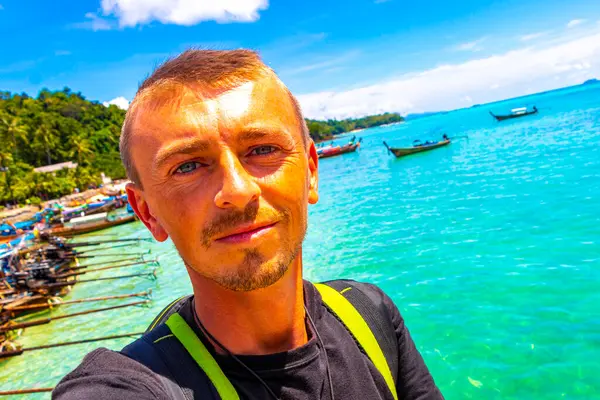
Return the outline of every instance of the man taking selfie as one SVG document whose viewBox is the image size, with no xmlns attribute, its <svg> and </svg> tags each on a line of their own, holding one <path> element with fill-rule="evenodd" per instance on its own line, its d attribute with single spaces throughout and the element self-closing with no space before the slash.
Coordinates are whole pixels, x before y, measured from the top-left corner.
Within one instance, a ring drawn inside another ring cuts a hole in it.
<svg viewBox="0 0 600 400">
<path fill-rule="evenodd" d="M 314 285 L 302 278 L 302 245 L 307 229 L 308 205 L 318 202 L 318 157 L 296 98 L 253 50 L 222 51 L 189 50 L 159 66 L 141 85 L 128 110 L 121 137 L 121 155 L 131 181 L 127 188 L 130 205 L 158 242 L 171 238 L 186 266 L 193 288 L 193 295 L 176 300 L 159 315 L 145 335 L 119 352 L 99 348 L 86 356 L 81 364 L 61 381 L 52 395 L 56 399 L 338 399 L 438 399 L 442 398 L 395 305 L 377 286 L 343 279 Z"/>
</svg>

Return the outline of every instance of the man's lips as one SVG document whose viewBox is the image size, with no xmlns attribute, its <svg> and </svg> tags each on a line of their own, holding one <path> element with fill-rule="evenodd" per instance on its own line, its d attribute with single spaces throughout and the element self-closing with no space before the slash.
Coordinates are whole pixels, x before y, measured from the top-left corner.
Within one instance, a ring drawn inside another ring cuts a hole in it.
<svg viewBox="0 0 600 400">
<path fill-rule="evenodd" d="M 263 235 L 273 228 L 278 222 L 270 222 L 272 223 L 254 224 L 240 227 L 232 231 L 228 232 L 224 235 L 215 239 L 215 242 L 220 243 L 241 243 L 250 241 L 259 237 Z"/>
</svg>

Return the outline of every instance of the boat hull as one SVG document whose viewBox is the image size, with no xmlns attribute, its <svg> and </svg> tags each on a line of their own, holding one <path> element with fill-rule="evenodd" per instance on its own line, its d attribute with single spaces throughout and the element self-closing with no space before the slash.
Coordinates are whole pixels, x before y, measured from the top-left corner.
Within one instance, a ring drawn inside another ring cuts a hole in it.
<svg viewBox="0 0 600 400">
<path fill-rule="evenodd" d="M 331 150 L 327 152 L 322 153 L 318 155 L 318 158 L 326 158 L 340 155 L 356 151 L 360 145 L 359 143 L 355 143 L 357 144 L 348 145 L 341 147 L 338 149 Z"/>
<path fill-rule="evenodd" d="M 451 143 L 449 139 L 445 141 L 442 141 L 432 145 L 421 146 L 409 148 L 390 148 L 390 151 L 397 157 L 401 157 L 405 156 L 419 153 L 431 150 L 445 146 Z"/>
<path fill-rule="evenodd" d="M 1 236 L 0 237 L 0 244 L 7 243 L 13 240 L 19 236 L 20 235 L 3 235 Z"/>
<path fill-rule="evenodd" d="M 535 114 L 539 113 L 538 112 L 538 110 L 532 110 L 534 111 L 529 111 L 524 113 L 516 114 L 502 115 L 498 115 L 492 114 L 493 117 L 498 121 L 503 121 L 512 119 L 519 118 Z"/>
<path fill-rule="evenodd" d="M 136 220 L 136 215 L 130 215 L 125 217 L 124 217 L 110 221 L 103 221 L 86 224 L 74 227 L 62 227 L 52 228 L 45 232 L 53 236 L 69 237 L 93 232 L 128 223 Z"/>
</svg>

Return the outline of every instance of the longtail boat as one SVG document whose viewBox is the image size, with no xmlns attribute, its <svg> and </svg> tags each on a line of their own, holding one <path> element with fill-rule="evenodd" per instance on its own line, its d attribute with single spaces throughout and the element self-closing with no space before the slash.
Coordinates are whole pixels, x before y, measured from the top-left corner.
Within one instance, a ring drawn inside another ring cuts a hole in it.
<svg viewBox="0 0 600 400">
<path fill-rule="evenodd" d="M 74 218 L 81 216 L 85 216 L 104 213 L 112 211 L 125 205 L 121 200 L 113 200 L 111 201 L 107 201 L 102 203 L 88 204 L 64 211 L 59 215 L 54 216 L 52 220 L 53 223 L 61 222 L 61 218 L 62 219 L 67 222 Z"/>
<path fill-rule="evenodd" d="M 393 154 L 397 157 L 401 157 L 431 150 L 441 147 L 446 146 L 452 142 L 448 139 L 437 142 L 421 144 L 417 144 L 412 147 L 406 148 L 398 148 L 390 147 L 385 141 L 383 142 L 387 149 Z"/>
<path fill-rule="evenodd" d="M 55 227 L 42 232 L 43 234 L 47 234 L 55 236 L 70 237 L 77 235 L 93 232 L 124 224 L 132 222 L 136 220 L 135 214 L 130 214 L 112 219 L 108 217 L 105 212 L 100 214 L 95 214 L 87 217 L 75 218 L 70 223 L 60 227 Z"/>
<path fill-rule="evenodd" d="M 533 106 L 532 110 L 528 110 L 527 107 L 524 107 L 512 109 L 510 114 L 504 115 L 496 115 L 490 111 L 489 113 L 498 121 L 502 121 L 526 116 L 538 113 L 538 110 L 536 106 Z"/>
<path fill-rule="evenodd" d="M 20 235 L 17 234 L 13 234 L 15 235 L 0 235 L 0 243 L 6 243 L 11 241 L 15 239 Z"/>
<path fill-rule="evenodd" d="M 318 152 L 318 158 L 326 158 L 336 156 L 347 153 L 354 152 L 360 147 L 360 142 L 356 143 L 352 143 L 342 146 L 337 146 L 326 149 L 321 152 Z"/>
<path fill-rule="evenodd" d="M 151 291 L 64 300 L 61 298 L 70 291 L 73 285 L 94 282 L 144 277 L 156 280 L 156 268 L 151 271 L 135 270 L 130 273 L 79 279 L 80 275 L 107 270 L 144 266 L 159 265 L 157 260 L 149 261 L 138 256 L 148 253 L 136 254 L 135 262 L 130 262 L 131 258 L 79 264 L 76 257 L 107 257 L 105 244 L 121 242 L 135 242 L 145 239 L 133 238 L 102 240 L 88 238 L 85 242 L 69 242 L 62 238 L 40 234 L 35 243 L 21 241 L 13 248 L 6 250 L 0 247 L 0 358 L 19 356 L 25 352 L 63 346 L 68 346 L 123 337 L 138 336 L 143 333 L 129 333 L 23 348 L 18 342 L 12 342 L 13 338 L 20 336 L 22 331 L 30 327 L 45 325 L 57 320 L 130 307 L 148 305 Z M 90 231 L 136 220 L 133 214 L 110 217 L 105 214 L 100 216 L 87 216 L 59 228 L 63 235 Z M 138 301 L 88 308 L 71 312 L 52 313 L 57 308 L 73 304 L 102 302 L 136 297 L 142 297 Z M 21 394 L 41 391 L 38 389 L 25 389 L 14 391 Z M 78 248 L 83 248 L 82 254 L 97 251 L 91 255 L 80 256 Z M 45 313 L 36 318 L 30 314 L 40 312 Z M 109 256 L 121 257 L 126 254 L 118 253 Z M 0 396 L 4 395 L 8 392 L 0 392 Z"/>
</svg>

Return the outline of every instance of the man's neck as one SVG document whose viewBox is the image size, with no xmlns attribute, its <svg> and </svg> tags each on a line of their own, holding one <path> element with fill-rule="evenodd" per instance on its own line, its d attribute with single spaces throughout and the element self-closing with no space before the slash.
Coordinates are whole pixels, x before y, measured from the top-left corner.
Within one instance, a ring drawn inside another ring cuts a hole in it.
<svg viewBox="0 0 600 400">
<path fill-rule="evenodd" d="M 281 279 L 269 287 L 248 292 L 237 292 L 225 289 L 213 281 L 202 277 L 193 270 L 189 270 L 194 290 L 194 302 L 196 313 L 206 330 L 231 353 L 241 355 L 261 355 L 287 351 L 301 346 L 307 342 L 301 267 L 301 258 L 298 256 Z M 216 345 L 217 351 L 222 352 Z"/>
</svg>

